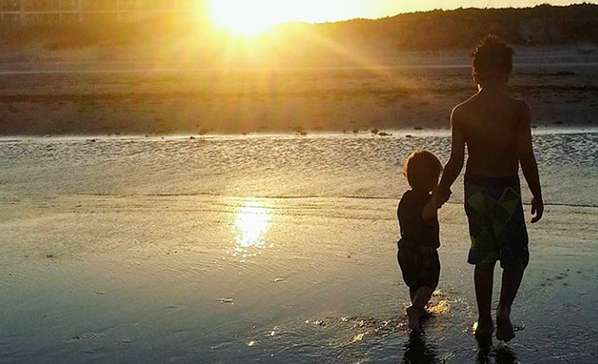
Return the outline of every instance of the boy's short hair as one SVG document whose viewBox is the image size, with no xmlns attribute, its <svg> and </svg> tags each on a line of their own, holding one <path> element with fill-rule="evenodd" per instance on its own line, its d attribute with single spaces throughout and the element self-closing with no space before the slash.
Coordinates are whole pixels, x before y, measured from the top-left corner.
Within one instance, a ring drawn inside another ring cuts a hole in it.
<svg viewBox="0 0 598 364">
<path fill-rule="evenodd" d="M 494 35 L 486 35 L 477 45 L 475 49 L 471 54 L 473 62 L 473 75 L 480 81 L 499 78 L 511 74 L 513 67 L 513 57 L 514 51 L 510 45 L 500 38 Z"/>
<path fill-rule="evenodd" d="M 407 159 L 404 165 L 403 173 L 407 178 L 409 185 L 413 188 L 421 187 L 423 183 L 431 178 L 438 178 L 443 169 L 442 165 L 438 158 L 431 152 L 423 150 L 415 150 Z"/>
</svg>

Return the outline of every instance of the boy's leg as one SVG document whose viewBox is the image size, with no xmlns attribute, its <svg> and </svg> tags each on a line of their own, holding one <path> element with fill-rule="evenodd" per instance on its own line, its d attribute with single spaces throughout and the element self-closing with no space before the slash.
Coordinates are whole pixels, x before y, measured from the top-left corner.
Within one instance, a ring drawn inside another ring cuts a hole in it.
<svg viewBox="0 0 598 364">
<path fill-rule="evenodd" d="M 479 314 L 478 322 L 475 332 L 475 336 L 486 336 L 491 334 L 493 329 L 493 325 L 491 311 L 493 284 L 493 276 L 495 264 L 494 262 L 492 263 L 476 263 L 474 276 L 476 296 Z"/>
<path fill-rule="evenodd" d="M 468 258 L 468 263 L 475 265 L 474 278 L 475 291 L 479 314 L 478 321 L 474 327 L 476 338 L 490 336 L 493 330 L 493 324 L 491 311 L 493 287 L 493 274 L 496 261 L 499 257 L 499 249 L 494 232 L 494 224 L 491 218 L 495 203 L 495 198 L 492 187 L 493 181 L 486 177 L 482 177 L 471 174 L 465 174 L 465 210 L 468 218 L 469 230 L 472 243 Z"/>
<path fill-rule="evenodd" d="M 419 330 L 419 319 L 422 315 L 424 313 L 425 307 L 430 300 L 434 291 L 433 289 L 425 286 L 418 289 L 412 304 L 407 310 L 408 319 L 408 323 L 409 327 L 413 330 Z"/>
<path fill-rule="evenodd" d="M 515 265 L 511 266 L 505 267 L 503 271 L 500 299 L 497 311 L 497 339 L 503 341 L 509 341 L 515 337 L 515 336 L 510 318 L 511 308 L 521 283 L 524 271 L 522 266 Z"/>
</svg>

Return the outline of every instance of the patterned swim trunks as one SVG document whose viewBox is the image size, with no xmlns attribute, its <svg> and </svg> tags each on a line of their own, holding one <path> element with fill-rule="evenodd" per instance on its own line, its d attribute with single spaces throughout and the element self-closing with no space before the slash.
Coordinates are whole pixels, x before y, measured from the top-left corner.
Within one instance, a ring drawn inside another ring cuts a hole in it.
<svg viewBox="0 0 598 364">
<path fill-rule="evenodd" d="M 469 264 L 501 262 L 501 267 L 516 266 L 527 267 L 529 260 L 528 237 L 522 205 L 520 185 L 518 176 L 504 177 L 487 177 L 465 174 L 465 209 L 469 223 L 469 229 L 472 243 L 468 259 Z"/>
</svg>

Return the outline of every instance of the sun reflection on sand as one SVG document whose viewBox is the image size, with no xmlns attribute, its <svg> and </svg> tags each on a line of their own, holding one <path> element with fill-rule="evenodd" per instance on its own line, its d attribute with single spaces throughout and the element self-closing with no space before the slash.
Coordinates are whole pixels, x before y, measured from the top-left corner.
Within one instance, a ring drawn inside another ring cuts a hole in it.
<svg viewBox="0 0 598 364">
<path fill-rule="evenodd" d="M 448 299 L 446 298 L 441 290 L 436 290 L 433 294 L 433 300 L 428 304 L 427 309 L 428 312 L 435 316 L 439 316 L 448 313 L 450 310 L 450 304 Z"/>
<path fill-rule="evenodd" d="M 272 218 L 272 210 L 263 207 L 259 202 L 253 201 L 246 201 L 239 210 L 234 224 L 232 228 L 235 236 L 236 243 L 234 255 L 239 255 L 244 258 L 255 255 L 255 250 L 259 251 L 266 247 L 264 236 L 268 229 Z"/>
</svg>

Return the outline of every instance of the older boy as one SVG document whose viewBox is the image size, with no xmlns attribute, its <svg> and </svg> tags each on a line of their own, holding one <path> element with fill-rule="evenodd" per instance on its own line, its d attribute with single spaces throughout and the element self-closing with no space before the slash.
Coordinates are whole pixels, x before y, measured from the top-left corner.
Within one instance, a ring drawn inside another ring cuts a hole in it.
<svg viewBox="0 0 598 364">
<path fill-rule="evenodd" d="M 451 116 L 452 146 L 450 159 L 445 168 L 441 181 L 423 215 L 430 216 L 440 207 L 449 194 L 450 187 L 463 169 L 465 146 L 467 146 L 468 156 L 465 179 L 465 208 L 468 219 L 472 243 L 468 263 L 475 265 L 474 280 L 479 317 L 475 333 L 477 337 L 490 336 L 493 330 L 491 311 L 493 274 L 496 261 L 500 260 L 503 270 L 501 294 L 496 316 L 497 327 L 496 338 L 503 341 L 510 341 L 515 335 L 510 319 L 511 308 L 529 260 L 528 239 L 523 212 L 518 174 L 520 164 L 525 178 L 533 196 L 531 210 L 534 216 L 532 223 L 538 222 L 542 217 L 544 209 L 537 165 L 532 146 L 530 122 L 530 110 L 527 104 L 508 95 L 507 86 L 512 68 L 513 48 L 495 36 L 487 36 L 478 45 L 473 54 L 473 77 L 478 86 L 478 93 L 454 109 Z"/>
</svg>

